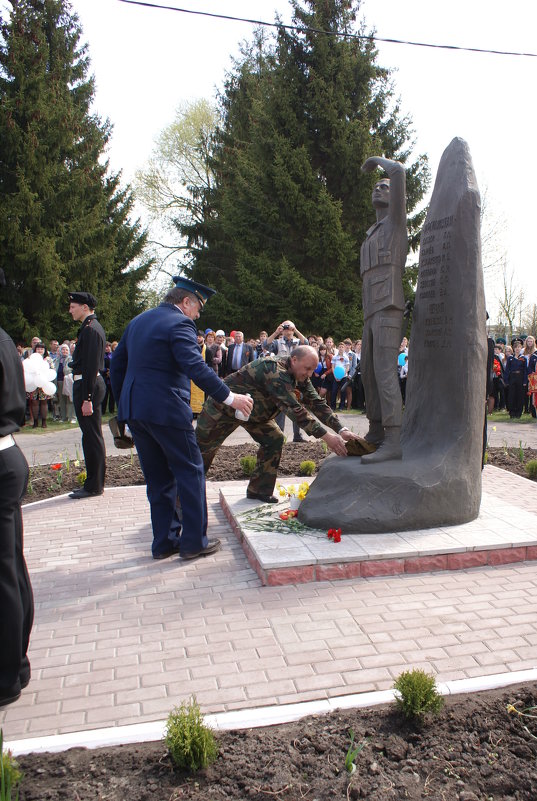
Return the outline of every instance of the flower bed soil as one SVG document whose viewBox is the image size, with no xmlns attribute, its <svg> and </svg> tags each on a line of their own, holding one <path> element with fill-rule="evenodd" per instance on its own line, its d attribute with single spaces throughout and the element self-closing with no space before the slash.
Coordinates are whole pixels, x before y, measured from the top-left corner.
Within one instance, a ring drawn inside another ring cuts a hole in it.
<svg viewBox="0 0 537 801">
<path fill-rule="evenodd" d="M 67 465 L 63 462 L 61 467 L 55 470 L 49 465 L 36 465 L 30 469 L 30 483 L 24 502 L 29 503 L 72 491 L 79 486 L 76 479 L 80 471 L 85 468 L 82 462 L 77 468 L 72 461 Z M 239 460 L 243 456 L 256 454 L 257 446 L 253 443 L 235 446 L 224 446 L 220 449 L 206 478 L 213 481 L 236 480 L 245 478 Z M 327 455 L 320 440 L 303 443 L 290 443 L 284 445 L 279 472 L 280 476 L 295 476 L 299 475 L 301 461 L 314 460 L 317 470 Z M 133 455 L 107 456 L 106 487 L 145 484 L 137 456 L 134 452 Z M 537 457 L 537 450 L 527 448 L 521 453 L 518 448 L 488 448 L 488 464 L 502 468 L 527 478 L 525 467 L 526 462 Z"/>
<path fill-rule="evenodd" d="M 537 683 L 473 695 L 448 698 L 440 715 L 426 720 L 422 728 L 409 725 L 391 706 L 341 712 L 309 717 L 297 722 L 258 729 L 217 733 L 219 756 L 211 766 L 193 775 L 174 769 L 163 743 L 140 744 L 93 750 L 74 749 L 58 754 L 27 755 L 19 759 L 24 775 L 19 801 L 180 801 L 241 801 L 326 801 L 336 799 L 459 801 L 535 801 L 537 797 L 537 720 L 507 713 L 508 703 L 520 709 L 537 706 Z M 355 744 L 366 743 L 356 760 L 356 770 L 351 776 L 344 767 L 351 729 L 355 735 Z"/>
</svg>

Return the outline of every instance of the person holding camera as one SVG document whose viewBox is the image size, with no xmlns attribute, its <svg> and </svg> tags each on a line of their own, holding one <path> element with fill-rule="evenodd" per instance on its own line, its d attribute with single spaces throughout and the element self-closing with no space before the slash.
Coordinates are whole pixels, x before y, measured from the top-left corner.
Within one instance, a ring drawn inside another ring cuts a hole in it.
<svg viewBox="0 0 537 801">
<path fill-rule="evenodd" d="M 302 335 L 291 320 L 284 320 L 266 340 L 264 344 L 266 348 L 279 357 L 288 357 L 299 346 L 308 344 L 307 338 Z M 293 442 L 304 442 L 299 425 L 293 421 Z M 283 433 L 285 424 L 285 412 L 281 412 L 276 418 L 276 422 Z"/>
</svg>

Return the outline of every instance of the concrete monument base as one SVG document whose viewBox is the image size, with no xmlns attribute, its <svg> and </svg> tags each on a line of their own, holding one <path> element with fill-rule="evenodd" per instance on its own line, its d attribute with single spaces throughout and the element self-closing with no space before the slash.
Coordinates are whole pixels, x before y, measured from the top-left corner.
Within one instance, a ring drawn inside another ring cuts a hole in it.
<svg viewBox="0 0 537 801">
<path fill-rule="evenodd" d="M 439 525 L 433 528 L 349 536 L 343 535 L 337 544 L 327 537 L 327 529 L 334 525 L 293 533 L 285 533 L 285 526 L 279 519 L 279 513 L 289 507 L 287 503 L 260 506 L 262 525 L 256 521 L 256 502 L 245 498 L 246 482 L 231 482 L 220 489 L 220 503 L 252 567 L 263 584 L 269 586 L 325 581 L 370 579 L 376 577 L 497 566 L 522 561 L 537 560 L 537 488 L 525 479 L 493 467 L 485 467 L 483 479 L 483 497 L 478 517 L 470 522 L 457 525 Z M 284 486 L 301 480 L 285 478 Z M 270 519 L 275 525 L 271 531 Z"/>
</svg>

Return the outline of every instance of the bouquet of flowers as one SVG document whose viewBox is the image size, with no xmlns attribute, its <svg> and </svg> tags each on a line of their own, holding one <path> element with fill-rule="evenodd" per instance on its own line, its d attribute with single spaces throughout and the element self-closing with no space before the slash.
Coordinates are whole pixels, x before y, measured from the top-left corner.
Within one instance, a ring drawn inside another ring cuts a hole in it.
<svg viewBox="0 0 537 801">
<path fill-rule="evenodd" d="M 295 498 L 301 501 L 305 498 L 310 488 L 308 482 L 301 482 L 298 486 L 292 485 L 285 487 L 281 484 L 278 484 L 277 487 L 280 497 L 290 499 Z"/>
<path fill-rule="evenodd" d="M 286 487 L 280 484 L 277 485 L 277 489 L 281 498 L 289 499 L 290 510 L 297 510 L 301 502 L 306 496 L 310 488 L 308 482 L 302 482 L 297 486 L 293 484 Z"/>
</svg>

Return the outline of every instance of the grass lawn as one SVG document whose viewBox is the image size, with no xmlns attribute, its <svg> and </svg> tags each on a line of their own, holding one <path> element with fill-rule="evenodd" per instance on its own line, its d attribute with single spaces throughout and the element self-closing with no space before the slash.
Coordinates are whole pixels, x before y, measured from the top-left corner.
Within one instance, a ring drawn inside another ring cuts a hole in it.
<svg viewBox="0 0 537 801">
<path fill-rule="evenodd" d="M 47 417 L 47 426 L 44 430 L 40 424 L 38 428 L 34 428 L 27 423 L 17 434 L 16 436 L 30 434 L 46 435 L 49 433 L 69 429 L 73 429 L 78 428 L 78 424 L 72 424 L 69 422 L 65 422 L 54 421 L 50 415 Z M 107 423 L 110 418 L 114 416 L 109 412 L 102 416 L 103 422 Z"/>
</svg>

